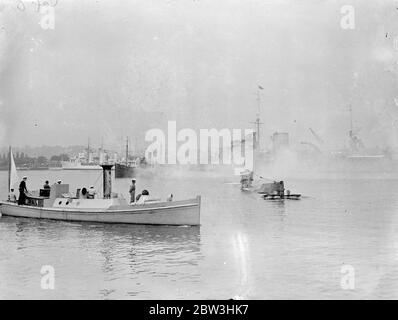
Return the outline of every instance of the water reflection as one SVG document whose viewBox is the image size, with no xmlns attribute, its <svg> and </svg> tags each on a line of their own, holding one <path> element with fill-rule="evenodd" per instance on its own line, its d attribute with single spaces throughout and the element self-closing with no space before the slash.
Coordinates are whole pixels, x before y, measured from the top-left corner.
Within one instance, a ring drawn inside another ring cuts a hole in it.
<svg viewBox="0 0 398 320">
<path fill-rule="evenodd" d="M 13 244 L 18 248 L 35 247 L 40 256 L 39 264 L 44 263 L 54 264 L 59 276 L 71 274 L 90 284 L 86 286 L 94 289 L 98 286 L 97 294 L 103 298 L 112 298 L 121 296 L 143 294 L 141 284 L 165 281 L 178 283 L 182 281 L 193 284 L 200 284 L 198 265 L 201 258 L 200 245 L 200 227 L 192 227 L 130 225 L 118 225 L 91 223 L 78 223 L 24 218 L 2 217 L 0 223 L 8 230 L 14 228 L 15 239 L 9 238 L 9 243 Z M 24 258 L 14 251 L 14 259 L 20 259 L 24 262 Z M 115 287 L 125 292 L 115 292 Z M 70 284 L 65 282 L 66 288 Z"/>
<path fill-rule="evenodd" d="M 85 222 L 68 222 L 44 219 L 20 218 L 5 216 L 1 216 L 0 223 L 7 224 L 8 227 L 15 227 L 15 236 L 23 239 L 25 235 L 34 232 L 38 232 L 48 240 L 52 240 L 54 236 L 62 232 L 78 231 L 77 236 L 84 240 L 88 234 L 101 237 L 105 246 L 109 242 L 115 241 L 121 243 L 130 242 L 139 245 L 146 242 L 162 245 L 169 245 L 186 247 L 186 246 L 199 249 L 200 239 L 200 227 L 172 226 L 135 225 L 121 224 L 108 224 Z"/>
<path fill-rule="evenodd" d="M 273 210 L 273 212 L 281 217 L 281 221 L 285 220 L 286 216 L 287 218 L 286 206 L 285 201 L 288 201 L 286 200 L 272 200 L 274 201 L 269 201 L 270 205 L 270 206 Z"/>
<path fill-rule="evenodd" d="M 242 232 L 238 231 L 232 239 L 233 248 L 235 259 L 237 265 L 237 269 L 239 272 L 239 287 L 238 292 L 239 292 L 238 296 L 245 298 L 250 288 L 250 283 L 249 279 L 250 271 L 249 258 L 250 256 L 248 239 L 246 234 Z"/>
<path fill-rule="evenodd" d="M 29 225 L 28 221 L 25 221 L 25 219 L 20 220 L 22 221 L 16 221 L 15 224 L 15 237 L 17 245 L 17 250 L 21 250 L 26 248 L 27 246 L 27 242 L 28 236 L 24 231 Z M 3 216 L 1 219 L 5 219 Z"/>
<path fill-rule="evenodd" d="M 122 272 L 119 265 L 128 266 L 130 271 L 134 273 L 142 272 L 141 267 L 143 262 L 141 258 L 144 256 L 153 260 L 161 261 L 164 267 L 175 264 L 180 265 L 188 264 L 197 265 L 200 251 L 200 227 L 151 226 L 127 225 L 107 225 L 99 230 L 98 226 L 86 225 L 82 225 L 82 232 L 87 233 L 95 232 L 101 240 L 99 245 L 101 254 L 104 259 L 102 269 L 105 274 L 111 274 L 116 271 Z"/>
</svg>

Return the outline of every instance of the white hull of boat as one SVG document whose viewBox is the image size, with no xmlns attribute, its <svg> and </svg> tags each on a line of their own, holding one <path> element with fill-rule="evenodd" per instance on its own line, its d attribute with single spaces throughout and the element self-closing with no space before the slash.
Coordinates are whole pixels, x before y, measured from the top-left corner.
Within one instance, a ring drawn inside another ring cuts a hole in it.
<svg viewBox="0 0 398 320">
<path fill-rule="evenodd" d="M 101 166 L 98 164 L 84 164 L 79 161 L 62 161 L 62 170 L 103 170 Z"/>
<path fill-rule="evenodd" d="M 98 165 L 89 165 L 85 166 L 74 166 L 66 167 L 62 167 L 62 170 L 102 170 L 102 168 Z"/>
<path fill-rule="evenodd" d="M 178 201 L 157 203 L 131 206 L 127 208 L 103 210 L 93 209 L 76 210 L 76 209 L 36 207 L 24 205 L 20 206 L 14 203 L 4 202 L 0 202 L 0 210 L 2 215 L 7 216 L 48 219 L 71 221 L 80 221 L 110 223 L 142 224 L 159 225 L 200 225 L 200 197 L 195 198 L 197 199 Z"/>
<path fill-rule="evenodd" d="M 59 170 L 97 170 L 95 171 L 103 170 L 101 166 L 99 165 L 79 165 L 77 166 L 69 166 L 63 167 Z M 112 168 L 112 171 L 116 169 Z"/>
</svg>

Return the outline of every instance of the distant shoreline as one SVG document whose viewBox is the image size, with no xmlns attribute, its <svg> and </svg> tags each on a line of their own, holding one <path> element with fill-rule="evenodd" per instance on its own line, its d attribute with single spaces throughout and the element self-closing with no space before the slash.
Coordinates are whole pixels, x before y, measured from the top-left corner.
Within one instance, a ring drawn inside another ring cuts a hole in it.
<svg viewBox="0 0 398 320">
<path fill-rule="evenodd" d="M 50 170 L 50 168 L 17 168 L 18 171 L 43 171 Z M 0 171 L 8 171 L 8 167 L 6 168 L 0 167 Z"/>
</svg>

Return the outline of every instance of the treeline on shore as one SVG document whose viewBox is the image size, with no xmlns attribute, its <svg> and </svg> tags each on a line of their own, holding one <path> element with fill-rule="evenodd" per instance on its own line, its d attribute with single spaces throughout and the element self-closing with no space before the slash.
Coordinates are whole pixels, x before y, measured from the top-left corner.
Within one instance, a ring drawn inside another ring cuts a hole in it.
<svg viewBox="0 0 398 320">
<path fill-rule="evenodd" d="M 17 168 L 37 168 L 44 167 L 42 168 L 53 166 L 61 166 L 61 161 L 69 161 L 69 157 L 68 154 L 53 155 L 49 159 L 44 156 L 32 157 L 28 155 L 23 152 L 15 152 L 14 157 L 15 164 Z M 2 153 L 0 156 L 0 169 L 3 170 L 8 169 L 9 161 L 9 157 L 8 153 Z"/>
</svg>

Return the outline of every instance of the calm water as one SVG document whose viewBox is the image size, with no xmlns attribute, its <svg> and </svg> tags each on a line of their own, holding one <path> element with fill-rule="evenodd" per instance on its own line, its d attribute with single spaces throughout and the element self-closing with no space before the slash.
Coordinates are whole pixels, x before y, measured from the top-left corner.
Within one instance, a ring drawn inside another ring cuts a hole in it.
<svg viewBox="0 0 398 320">
<path fill-rule="evenodd" d="M 238 186 L 230 183 L 233 179 L 210 173 L 195 172 L 183 173 L 178 171 L 158 176 L 155 181 L 150 175 L 138 177 L 138 189 L 147 188 L 152 193 L 164 198 L 172 191 L 177 199 L 202 195 L 201 227 L 168 227 L 75 223 L 4 217 L 0 217 L 0 298 L 145 299 L 204 299 L 209 298 L 228 299 L 234 297 L 253 299 L 298 298 L 344 298 L 398 298 L 398 195 L 398 178 L 389 174 L 337 179 L 329 176 L 321 179 L 290 179 L 286 181 L 288 188 L 308 196 L 300 201 L 270 202 L 259 199 L 257 195 L 241 193 Z M 94 183 L 99 187 L 100 172 L 46 171 L 27 172 L 29 189 L 38 189 L 45 179 L 52 181 L 60 178 L 74 189 Z M 55 290 L 42 290 L 40 284 L 41 276 L 40 272 L 42 265 L 52 265 L 55 269 Z M 342 276 L 341 267 L 348 264 L 355 268 L 355 290 L 343 290 L 340 284 Z M 114 190 L 127 194 L 129 179 L 115 181 Z M 5 195 L 7 172 L 0 172 L 0 194 Z"/>
</svg>

